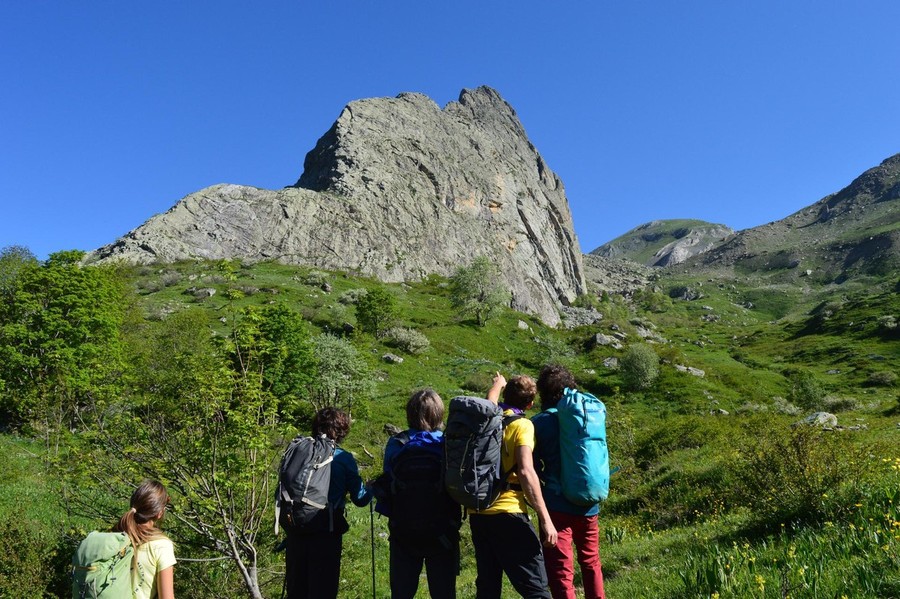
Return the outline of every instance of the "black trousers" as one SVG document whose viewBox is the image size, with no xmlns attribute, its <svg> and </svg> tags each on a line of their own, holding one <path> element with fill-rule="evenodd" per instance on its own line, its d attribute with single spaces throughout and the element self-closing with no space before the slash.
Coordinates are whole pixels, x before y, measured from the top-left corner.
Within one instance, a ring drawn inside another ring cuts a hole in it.
<svg viewBox="0 0 900 599">
<path fill-rule="evenodd" d="M 540 541 L 526 514 L 472 515 L 469 518 L 477 566 L 476 599 L 501 599 L 502 579 L 504 571 L 518 593 L 525 599 L 551 599 Z"/>
<path fill-rule="evenodd" d="M 426 571 L 429 595 L 433 599 L 456 599 L 456 580 L 460 567 L 458 530 L 447 534 L 442 544 L 436 544 L 433 539 L 427 539 L 430 543 L 418 543 L 404 542 L 392 536 L 390 540 L 390 573 L 391 599 L 413 599 L 416 594 L 423 565 Z"/>
<path fill-rule="evenodd" d="M 342 534 L 331 532 L 323 532 L 303 535 L 289 535 L 285 553 L 286 565 L 285 584 L 288 599 L 336 599 L 338 595 L 340 575 L 342 544 Z"/>
</svg>

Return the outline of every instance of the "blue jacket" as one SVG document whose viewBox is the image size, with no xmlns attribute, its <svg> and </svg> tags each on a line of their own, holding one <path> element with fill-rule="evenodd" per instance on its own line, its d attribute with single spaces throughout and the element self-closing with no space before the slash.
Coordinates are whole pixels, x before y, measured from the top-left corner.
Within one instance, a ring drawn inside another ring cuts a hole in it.
<svg viewBox="0 0 900 599">
<path fill-rule="evenodd" d="M 336 512 L 343 512 L 347 496 L 356 505 L 361 507 L 367 505 L 371 500 L 372 496 L 370 491 L 365 486 L 359 472 L 357 463 L 352 454 L 338 447 L 335 451 L 331 469 L 331 476 L 328 497 L 329 503 L 334 506 Z"/>
</svg>

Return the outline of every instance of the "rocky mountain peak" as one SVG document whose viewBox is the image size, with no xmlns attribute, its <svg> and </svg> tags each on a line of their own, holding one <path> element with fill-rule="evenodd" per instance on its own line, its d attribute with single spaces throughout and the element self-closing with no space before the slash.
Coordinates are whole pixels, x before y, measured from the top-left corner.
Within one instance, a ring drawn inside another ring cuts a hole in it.
<svg viewBox="0 0 900 599">
<path fill-rule="evenodd" d="M 211 187 L 187 196 L 166 213 L 153 218 L 114 243 L 96 251 L 93 259 L 117 258 L 141 263 L 198 258 L 270 259 L 337 270 L 350 270 L 392 282 L 419 278 L 430 273 L 449 275 L 479 255 L 486 255 L 500 267 L 512 293 L 514 308 L 538 314 L 549 324 L 559 322 L 558 308 L 585 291 L 582 259 L 563 186 L 528 139 L 516 113 L 495 89 L 483 87 L 462 91 L 458 100 L 441 108 L 425 95 L 405 92 L 396 97 L 358 100 L 348 104 L 306 157 L 303 172 L 293 187 L 272 191 L 232 185 Z"/>
</svg>

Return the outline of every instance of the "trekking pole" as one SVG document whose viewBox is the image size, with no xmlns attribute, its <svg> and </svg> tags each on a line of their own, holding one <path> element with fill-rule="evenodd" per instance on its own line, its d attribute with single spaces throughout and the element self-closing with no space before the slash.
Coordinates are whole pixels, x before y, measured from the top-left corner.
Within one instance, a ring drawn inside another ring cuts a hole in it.
<svg viewBox="0 0 900 599">
<path fill-rule="evenodd" d="M 374 524 L 374 501 L 370 501 L 370 534 L 372 550 L 372 598 L 376 599 L 376 588 L 375 565 L 375 547 Z"/>
</svg>

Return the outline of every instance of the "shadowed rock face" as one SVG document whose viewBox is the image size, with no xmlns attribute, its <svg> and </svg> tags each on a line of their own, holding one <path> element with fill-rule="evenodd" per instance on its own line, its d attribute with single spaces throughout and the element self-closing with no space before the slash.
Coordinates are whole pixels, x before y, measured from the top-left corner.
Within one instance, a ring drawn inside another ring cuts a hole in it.
<svg viewBox="0 0 900 599">
<path fill-rule="evenodd" d="M 166 213 L 154 217 L 115 242 L 92 253 L 91 260 L 116 258 L 138 263 L 200 258 L 211 259 L 275 260 L 330 269 L 355 271 L 389 282 L 417 279 L 429 273 L 448 275 L 478 255 L 487 255 L 500 267 L 512 293 L 514 308 L 534 313 L 550 324 L 559 322 L 558 304 L 567 304 L 585 290 L 582 260 L 562 182 L 548 167 L 529 140 L 513 109 L 492 89 L 485 87 L 464 91 L 443 109 L 421 94 L 404 93 L 395 98 L 366 99 L 350 103 L 305 159 L 304 172 L 294 187 L 273 191 L 234 185 L 217 185 L 187 196 Z"/>
</svg>

